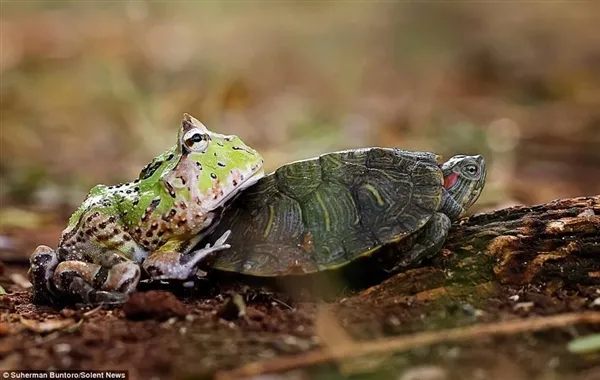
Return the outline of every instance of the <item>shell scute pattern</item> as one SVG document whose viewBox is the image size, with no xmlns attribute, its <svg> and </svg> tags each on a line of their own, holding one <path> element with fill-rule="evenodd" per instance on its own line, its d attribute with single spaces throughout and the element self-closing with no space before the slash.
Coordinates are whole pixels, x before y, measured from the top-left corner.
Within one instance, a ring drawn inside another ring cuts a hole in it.
<svg viewBox="0 0 600 380">
<path fill-rule="evenodd" d="M 231 211 L 217 228 L 216 237 L 225 229 L 232 229 L 233 248 L 219 255 L 213 267 L 217 269 L 235 271 L 258 276 L 268 276 L 294 273 L 300 269 L 307 273 L 340 266 L 386 243 L 400 240 L 424 226 L 439 206 L 441 201 L 443 179 L 434 154 L 409 152 L 396 149 L 369 148 L 326 154 L 313 159 L 297 161 L 279 168 L 245 193 L 232 206 Z"/>
</svg>

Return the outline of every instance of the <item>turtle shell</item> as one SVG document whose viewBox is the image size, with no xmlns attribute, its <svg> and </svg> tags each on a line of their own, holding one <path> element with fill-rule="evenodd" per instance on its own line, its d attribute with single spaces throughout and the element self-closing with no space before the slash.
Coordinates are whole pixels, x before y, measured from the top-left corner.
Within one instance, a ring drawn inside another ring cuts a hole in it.
<svg viewBox="0 0 600 380">
<path fill-rule="evenodd" d="M 232 230 L 227 242 L 232 248 L 217 253 L 210 268 L 256 276 L 275 276 L 305 274 L 340 267 L 361 256 L 370 255 L 383 245 L 400 241 L 422 228 L 439 208 L 442 195 L 443 176 L 436 160 L 438 156 L 432 153 L 407 151 L 389 148 L 369 148 L 328 153 L 318 157 L 286 164 L 245 190 L 227 209 L 211 238 L 212 242 L 228 230 Z"/>
</svg>

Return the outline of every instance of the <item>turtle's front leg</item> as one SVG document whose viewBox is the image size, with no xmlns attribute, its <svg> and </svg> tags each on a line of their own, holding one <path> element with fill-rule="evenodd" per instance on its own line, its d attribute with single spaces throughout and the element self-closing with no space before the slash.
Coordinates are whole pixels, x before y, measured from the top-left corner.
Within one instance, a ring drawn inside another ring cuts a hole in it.
<svg viewBox="0 0 600 380">
<path fill-rule="evenodd" d="M 150 276 L 152 280 L 184 280 L 188 279 L 194 275 L 200 262 L 204 259 L 216 252 L 230 248 L 230 244 L 224 244 L 232 231 L 227 230 L 211 247 L 208 243 L 205 248 L 200 249 L 186 253 L 179 252 L 179 243 L 167 243 L 149 256 L 142 265 L 144 269 Z"/>
<path fill-rule="evenodd" d="M 401 260 L 394 266 L 390 272 L 394 273 L 406 267 L 411 264 L 419 263 L 433 256 L 441 250 L 448 234 L 451 224 L 451 220 L 444 214 L 439 212 L 434 214 L 427 224 L 422 229 L 416 239 L 414 245 L 408 252 L 404 254 Z"/>
</svg>

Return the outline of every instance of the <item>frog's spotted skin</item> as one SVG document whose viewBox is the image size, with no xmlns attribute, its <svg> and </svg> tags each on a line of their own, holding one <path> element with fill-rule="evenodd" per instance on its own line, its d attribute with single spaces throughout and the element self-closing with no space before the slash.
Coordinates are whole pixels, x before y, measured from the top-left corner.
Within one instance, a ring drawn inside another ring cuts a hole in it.
<svg viewBox="0 0 600 380">
<path fill-rule="evenodd" d="M 99 185 L 93 188 L 78 210 L 72 215 L 55 251 L 45 246 L 38 247 L 31 258 L 30 278 L 38 295 L 45 299 L 72 293 L 87 302 L 113 301 L 119 302 L 136 287 L 141 275 L 140 264 L 152 279 L 185 279 L 191 276 L 200 260 L 210 253 L 230 247 L 225 242 L 228 232 L 211 247 L 191 252 L 192 247 L 214 228 L 227 201 L 262 176 L 262 159 L 258 153 L 244 144 L 238 137 L 213 133 L 189 115 L 185 115 L 178 137 L 178 143 L 148 164 L 134 182 L 112 186 Z"/>
</svg>

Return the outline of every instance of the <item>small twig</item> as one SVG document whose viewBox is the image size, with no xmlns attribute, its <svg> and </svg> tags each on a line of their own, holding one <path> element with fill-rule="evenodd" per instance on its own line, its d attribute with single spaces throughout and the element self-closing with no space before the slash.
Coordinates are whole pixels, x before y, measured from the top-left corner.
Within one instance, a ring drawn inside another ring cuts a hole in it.
<svg viewBox="0 0 600 380">
<path fill-rule="evenodd" d="M 90 317 L 97 312 L 103 308 L 103 305 L 100 305 L 84 313 L 83 314 L 83 318 L 85 319 Z"/>
<path fill-rule="evenodd" d="M 274 301 L 282 305 L 283 306 L 288 308 L 289 310 L 293 310 L 293 307 L 287 304 L 281 300 L 277 299 L 278 298 L 273 298 Z"/>
<path fill-rule="evenodd" d="M 221 371 L 216 374 L 215 379 L 220 380 L 238 379 L 246 377 L 279 372 L 320 364 L 335 360 L 345 359 L 378 353 L 397 351 L 404 351 L 424 346 L 448 342 L 455 342 L 471 340 L 490 335 L 509 335 L 524 332 L 530 332 L 555 328 L 576 324 L 587 324 L 600 323 L 600 312 L 586 312 L 584 313 L 575 313 L 546 317 L 537 317 L 524 320 L 508 321 L 439 331 L 418 333 L 406 336 L 382 339 L 370 342 L 359 342 L 355 344 L 321 349 L 303 354 L 279 358 L 268 361 L 251 363 L 230 371 Z"/>
</svg>

